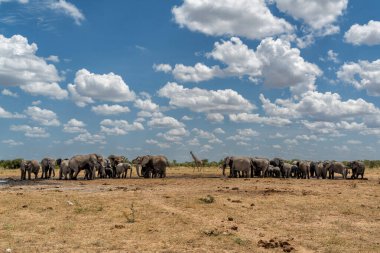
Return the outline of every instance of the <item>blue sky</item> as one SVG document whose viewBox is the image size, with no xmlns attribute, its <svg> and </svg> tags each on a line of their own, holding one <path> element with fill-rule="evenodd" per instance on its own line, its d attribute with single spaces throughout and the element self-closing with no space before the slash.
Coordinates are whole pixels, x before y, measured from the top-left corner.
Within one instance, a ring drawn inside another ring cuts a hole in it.
<svg viewBox="0 0 380 253">
<path fill-rule="evenodd" d="M 130 1 L 0 0 L 0 148 L 1 160 L 19 157 L 40 159 L 45 156 L 68 157 L 77 154 L 96 152 L 104 155 L 121 154 L 131 158 L 141 154 L 166 154 L 170 160 L 190 161 L 190 149 L 202 159 L 219 160 L 228 154 L 322 160 L 378 159 L 377 152 L 380 146 L 380 23 L 378 15 L 380 5 L 377 1 L 325 0 L 240 0 Z"/>
</svg>

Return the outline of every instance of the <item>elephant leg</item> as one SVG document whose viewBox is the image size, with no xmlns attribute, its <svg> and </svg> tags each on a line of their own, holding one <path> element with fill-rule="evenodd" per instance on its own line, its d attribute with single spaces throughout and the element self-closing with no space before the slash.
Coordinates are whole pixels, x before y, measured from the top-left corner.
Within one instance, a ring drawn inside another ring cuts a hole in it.
<svg viewBox="0 0 380 253">
<path fill-rule="evenodd" d="M 75 170 L 73 173 L 73 174 L 71 179 L 76 180 L 77 180 L 77 175 L 78 177 L 79 170 Z"/>
<path fill-rule="evenodd" d="M 31 180 L 31 170 L 28 170 L 28 180 Z"/>
</svg>

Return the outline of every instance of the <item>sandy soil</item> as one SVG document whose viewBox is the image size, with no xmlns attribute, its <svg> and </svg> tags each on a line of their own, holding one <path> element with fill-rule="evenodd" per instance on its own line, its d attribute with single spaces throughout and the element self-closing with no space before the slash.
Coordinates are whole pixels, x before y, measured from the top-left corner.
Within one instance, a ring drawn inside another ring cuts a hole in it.
<svg viewBox="0 0 380 253">
<path fill-rule="evenodd" d="M 0 185 L 0 252 L 10 249 L 14 252 L 285 252 L 380 252 L 380 169 L 367 170 L 365 175 L 369 180 L 311 180 L 255 178 L 243 179 L 235 179 L 223 178 L 217 168 L 207 168 L 205 172 L 193 174 L 192 169 L 175 167 L 168 170 L 168 179 L 97 179 L 93 181 L 72 181 L 46 180 L 18 181 L 19 171 L 0 171 L 0 180 L 12 177 L 8 184 Z"/>
</svg>

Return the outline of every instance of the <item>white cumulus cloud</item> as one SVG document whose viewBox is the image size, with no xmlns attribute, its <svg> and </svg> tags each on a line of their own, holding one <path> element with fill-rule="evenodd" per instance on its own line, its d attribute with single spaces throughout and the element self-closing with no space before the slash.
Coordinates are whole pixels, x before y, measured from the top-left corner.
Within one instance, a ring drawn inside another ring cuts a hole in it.
<svg viewBox="0 0 380 253">
<path fill-rule="evenodd" d="M 352 25 L 349 30 L 345 33 L 344 37 L 346 42 L 356 45 L 368 45 L 370 46 L 375 45 L 379 45 L 380 43 L 380 22 L 378 21 L 371 20 L 366 24 L 362 25 L 356 24 Z"/>
<path fill-rule="evenodd" d="M 100 115 L 116 115 L 130 112 L 130 110 L 127 106 L 115 105 L 101 104 L 103 105 L 93 106 L 92 106 L 91 110 L 97 114 Z"/>
<path fill-rule="evenodd" d="M 48 126 L 58 126 L 61 124 L 60 123 L 55 112 L 52 111 L 47 109 L 43 109 L 39 107 L 35 106 L 30 106 L 24 111 L 26 115 L 27 115 L 34 121 L 41 125 Z"/>
<path fill-rule="evenodd" d="M 80 69 L 82 70 L 77 71 L 75 79 L 73 84 L 69 84 L 68 87 L 69 90 L 73 99 L 77 105 L 83 107 L 90 103 L 94 103 L 95 100 L 115 102 L 122 102 L 133 101 L 136 96 L 134 92 L 130 90 L 129 86 L 123 81 L 122 77 L 113 73 L 105 74 L 101 75 L 92 73 L 85 69 Z"/>
</svg>

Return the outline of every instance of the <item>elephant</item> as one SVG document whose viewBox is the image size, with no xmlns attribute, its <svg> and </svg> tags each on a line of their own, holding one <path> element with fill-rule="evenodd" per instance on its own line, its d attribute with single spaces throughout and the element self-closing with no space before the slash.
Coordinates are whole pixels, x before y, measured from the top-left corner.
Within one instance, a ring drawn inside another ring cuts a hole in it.
<svg viewBox="0 0 380 253">
<path fill-rule="evenodd" d="M 274 166 L 275 167 L 280 167 L 281 162 L 283 162 L 283 159 L 279 158 L 272 158 L 274 159 L 270 160 L 270 165 Z"/>
<path fill-rule="evenodd" d="M 251 158 L 251 162 L 252 166 L 251 171 L 251 177 L 256 176 L 261 177 L 259 176 L 263 177 L 265 176 L 267 169 L 268 171 L 269 165 L 270 163 L 268 159 L 264 158 L 260 158 L 254 157 L 255 158 Z"/>
<path fill-rule="evenodd" d="M 165 156 L 161 155 L 146 155 L 144 156 L 139 156 L 132 161 L 132 163 L 136 165 L 136 171 L 139 177 L 149 178 L 151 177 L 155 177 L 160 176 L 158 177 L 162 178 L 166 177 L 166 169 L 169 165 L 168 159 Z M 141 173 L 140 175 L 139 167 L 141 167 Z"/>
<path fill-rule="evenodd" d="M 331 162 L 326 162 L 324 163 L 324 167 L 328 172 L 329 170 L 329 179 L 334 179 L 334 173 L 338 173 L 342 175 L 343 179 L 345 179 L 347 178 L 348 170 L 346 166 L 342 163 L 341 162 L 329 161 Z"/>
<path fill-rule="evenodd" d="M 280 177 L 281 175 L 281 171 L 279 167 L 271 165 L 269 165 L 267 172 L 267 176 L 270 177 Z"/>
<path fill-rule="evenodd" d="M 119 163 L 116 167 L 116 177 L 119 178 L 126 178 L 129 169 L 130 173 L 129 177 L 131 178 L 132 174 L 132 165 L 129 163 Z"/>
<path fill-rule="evenodd" d="M 103 162 L 103 158 L 101 155 L 95 154 L 90 154 L 86 155 L 78 155 L 74 156 L 69 160 L 69 164 L 70 178 L 76 180 L 79 172 L 82 170 L 86 170 L 85 179 L 93 179 L 95 178 L 96 170 L 101 167 Z"/>
<path fill-rule="evenodd" d="M 290 176 L 292 165 L 288 163 L 282 161 L 280 164 L 280 168 L 282 177 L 285 178 L 289 178 Z"/>
<path fill-rule="evenodd" d="M 110 165 L 112 169 L 113 175 L 112 177 L 115 177 L 116 175 L 116 166 L 120 163 L 126 162 L 124 161 L 126 160 L 124 156 L 110 155 L 109 157 L 108 155 L 109 162 L 110 160 Z"/>
<path fill-rule="evenodd" d="M 59 178 L 60 180 L 63 179 L 67 180 L 68 179 L 68 175 L 70 171 L 69 168 L 69 159 L 63 159 L 65 160 L 59 159 L 57 159 L 57 164 L 59 167 Z"/>
<path fill-rule="evenodd" d="M 361 175 L 361 179 L 363 179 L 365 170 L 365 164 L 363 162 L 356 160 L 357 161 L 352 161 L 348 163 L 348 168 L 349 166 L 352 170 L 352 174 L 351 178 L 354 179 L 356 178 L 357 179 L 359 175 Z"/>
<path fill-rule="evenodd" d="M 322 162 L 318 162 L 317 164 L 316 162 L 315 174 L 318 180 L 321 176 L 323 178 L 321 179 L 326 179 L 327 175 L 327 170 L 325 166 L 324 166 Z"/>
<path fill-rule="evenodd" d="M 31 174 L 32 172 L 35 176 L 35 179 L 37 179 L 40 168 L 40 166 L 39 162 L 35 160 L 27 161 L 23 160 L 21 163 L 20 167 L 21 175 L 21 180 L 26 180 L 26 174 L 28 171 L 28 180 L 31 180 Z"/>
<path fill-rule="evenodd" d="M 225 158 L 221 168 L 222 168 L 224 177 L 225 175 L 225 169 L 228 165 L 230 168 L 230 177 L 234 177 L 237 176 L 237 172 L 242 173 L 242 176 L 247 178 L 248 177 L 252 166 L 250 157 L 233 156 L 229 156 Z"/>
<path fill-rule="evenodd" d="M 299 162 L 298 163 L 298 178 L 307 179 L 305 178 L 310 179 L 310 162 L 306 161 L 301 161 Z"/>
<path fill-rule="evenodd" d="M 311 177 L 315 177 L 316 175 L 316 171 L 317 167 L 316 169 L 318 163 L 313 161 L 310 163 L 310 175 Z"/>
<path fill-rule="evenodd" d="M 50 179 L 53 173 L 53 177 L 55 177 L 55 170 L 56 160 L 51 158 L 43 158 L 41 162 L 41 166 L 42 172 L 41 179 Z"/>
<path fill-rule="evenodd" d="M 110 161 L 109 159 L 104 159 L 102 163 L 102 166 L 98 167 L 98 177 L 101 178 L 107 178 L 107 175 L 110 179 L 111 178 L 113 177 L 112 173 L 113 174 L 111 166 Z"/>
<path fill-rule="evenodd" d="M 294 177 L 292 178 L 298 177 L 299 171 L 299 169 L 297 165 L 291 165 L 290 173 L 290 177 Z"/>
</svg>

